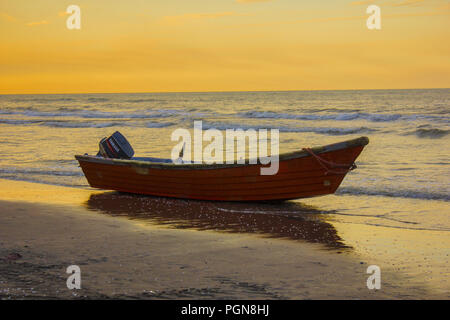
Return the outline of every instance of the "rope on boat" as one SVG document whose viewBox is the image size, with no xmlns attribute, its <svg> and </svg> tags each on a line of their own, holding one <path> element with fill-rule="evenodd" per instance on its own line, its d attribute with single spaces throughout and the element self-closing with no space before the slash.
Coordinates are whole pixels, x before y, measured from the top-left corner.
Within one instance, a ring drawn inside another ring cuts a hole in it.
<svg viewBox="0 0 450 320">
<path fill-rule="evenodd" d="M 334 174 L 345 174 L 357 168 L 356 164 L 355 163 L 349 164 L 340 164 L 329 161 L 322 158 L 313 152 L 312 149 L 308 148 L 301 149 L 307 152 L 315 158 L 318 162 L 325 170 L 325 174 L 328 175 L 329 173 Z"/>
</svg>

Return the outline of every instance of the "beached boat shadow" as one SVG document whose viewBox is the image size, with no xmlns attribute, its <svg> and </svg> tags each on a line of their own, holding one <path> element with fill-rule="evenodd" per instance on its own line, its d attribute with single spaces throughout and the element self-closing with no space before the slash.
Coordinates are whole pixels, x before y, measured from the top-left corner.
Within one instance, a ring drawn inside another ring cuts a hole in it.
<svg viewBox="0 0 450 320">
<path fill-rule="evenodd" d="M 170 198 L 147 196 L 116 192 L 107 192 L 98 194 L 92 194 L 86 203 L 87 209 L 114 216 L 122 216 L 168 227 L 182 229 L 209 230 L 222 232 L 255 234 L 265 237 L 278 238 L 324 244 L 326 248 L 335 249 L 349 248 L 342 241 L 333 225 L 325 221 L 325 212 L 297 202 L 268 202 L 264 203 L 242 202 L 220 202 L 189 200 Z"/>
</svg>

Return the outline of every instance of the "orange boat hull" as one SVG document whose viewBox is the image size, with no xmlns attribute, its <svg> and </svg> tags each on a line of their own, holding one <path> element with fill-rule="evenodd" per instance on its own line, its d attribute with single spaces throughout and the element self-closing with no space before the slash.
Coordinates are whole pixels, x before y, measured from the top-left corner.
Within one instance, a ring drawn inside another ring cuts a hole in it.
<svg viewBox="0 0 450 320">
<path fill-rule="evenodd" d="M 245 165 L 232 164 L 210 165 L 195 164 L 187 165 L 163 164 L 142 161 L 109 159 L 91 156 L 75 156 L 79 163 L 91 187 L 124 192 L 168 197 L 222 201 L 257 201 L 286 200 L 324 195 L 334 193 L 341 183 L 346 174 L 347 170 L 329 171 L 314 157 L 305 150 L 288 154 L 280 155 L 278 172 L 274 175 L 260 175 L 261 164 Z M 346 164 L 349 169 L 369 141 L 366 137 L 312 149 L 322 159 L 338 164 Z"/>
</svg>

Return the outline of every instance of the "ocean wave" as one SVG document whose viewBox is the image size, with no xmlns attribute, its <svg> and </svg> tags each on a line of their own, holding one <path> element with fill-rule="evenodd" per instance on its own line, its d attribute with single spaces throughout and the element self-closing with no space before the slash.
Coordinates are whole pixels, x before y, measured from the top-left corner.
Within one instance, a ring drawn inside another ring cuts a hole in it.
<svg viewBox="0 0 450 320">
<path fill-rule="evenodd" d="M 29 117 L 41 117 L 45 118 L 62 117 L 90 118 L 95 119 L 113 119 L 138 118 L 142 118 L 149 117 L 151 114 L 136 114 L 130 113 L 112 112 L 90 111 L 87 112 L 82 110 L 70 110 L 69 112 L 65 111 L 61 112 L 32 111 L 27 111 L 23 112 L 17 111 L 0 111 L 0 114 L 17 115 L 21 115 Z"/>
<path fill-rule="evenodd" d="M 0 114 L 5 115 L 20 115 L 25 113 L 23 112 L 27 112 L 25 111 L 15 111 L 16 109 L 13 110 L 9 109 L 0 109 Z M 25 109 L 17 108 L 20 110 L 30 110 L 29 108 Z"/>
<path fill-rule="evenodd" d="M 130 103 L 134 103 L 151 102 L 165 102 L 165 100 L 158 99 L 152 98 L 144 98 L 142 99 L 132 99 L 126 100 L 124 101 Z"/>
<path fill-rule="evenodd" d="M 89 97 L 87 100 L 87 101 L 92 102 L 105 102 L 110 100 L 109 98 L 99 97 Z"/>
<path fill-rule="evenodd" d="M 9 174 L 17 175 L 15 174 L 35 175 L 39 175 L 60 176 L 83 176 L 83 173 L 81 171 L 53 170 L 49 170 L 29 169 L 0 169 L 0 175 L 5 175 L 3 174 L 11 175 Z"/>
<path fill-rule="evenodd" d="M 356 113 L 361 111 L 361 109 L 357 108 L 348 109 L 336 108 L 308 108 L 306 109 L 302 108 L 303 111 L 308 112 L 316 113 L 325 112 L 347 113 Z M 297 110 L 293 109 L 288 109 L 288 111 L 292 111 L 294 112 Z"/>
<path fill-rule="evenodd" d="M 63 120 L 59 121 L 54 121 L 32 120 L 8 119 L 0 119 L 0 124 L 19 125 L 35 125 L 51 127 L 60 128 L 100 128 L 116 126 L 126 126 L 126 124 L 122 122 L 97 122 L 75 121 L 67 121 Z"/>
<path fill-rule="evenodd" d="M 348 122 L 356 120 L 362 120 L 370 122 L 420 121 L 428 121 L 442 123 L 450 123 L 450 116 L 444 116 L 417 114 L 389 114 L 367 113 L 356 112 L 344 113 L 321 114 L 317 113 L 298 114 L 267 111 L 250 111 L 235 113 L 222 113 L 219 111 L 196 112 L 196 108 L 182 109 L 160 109 L 116 111 L 109 111 L 89 110 L 89 105 L 85 108 L 78 108 L 63 106 L 54 111 L 40 110 L 34 108 L 18 109 L 0 109 L 0 114 L 10 116 L 21 116 L 33 118 L 71 118 L 94 119 L 146 119 L 163 118 L 186 117 L 209 117 L 223 116 L 231 118 L 268 119 L 279 119 L 309 121 L 344 121 Z"/>
<path fill-rule="evenodd" d="M 351 187 L 340 187 L 335 194 L 365 195 L 374 196 L 382 196 L 398 198 L 425 199 L 423 200 L 435 200 L 450 201 L 450 195 L 447 193 L 442 193 L 430 191 L 418 190 L 391 190 L 387 188 L 381 190 L 379 189 L 370 189 Z"/>
<path fill-rule="evenodd" d="M 40 123 L 43 121 L 41 120 L 29 120 L 11 119 L 0 119 L 0 124 L 20 125 L 35 124 Z"/>
<path fill-rule="evenodd" d="M 245 130 L 252 129 L 256 130 L 263 129 L 277 129 L 281 132 L 307 132 L 330 135 L 344 135 L 360 133 L 369 133 L 377 130 L 365 127 L 334 128 L 332 127 L 295 127 L 291 126 L 257 125 L 248 125 L 228 123 L 214 122 L 207 122 L 203 121 L 202 128 L 203 126 L 203 130 L 212 129 L 224 130 L 229 129 L 241 129 Z"/>
<path fill-rule="evenodd" d="M 418 128 L 418 129 L 414 131 L 409 133 L 410 134 L 414 134 L 420 138 L 441 138 L 449 134 L 450 130 L 446 130 L 434 128 Z"/>
<path fill-rule="evenodd" d="M 168 127 L 175 124 L 172 122 L 150 122 L 140 123 L 125 121 L 79 121 L 57 120 L 44 121 L 42 120 L 28 120 L 6 119 L 0 119 L 0 124 L 21 125 L 35 125 L 51 127 L 56 128 L 94 128 L 121 127 L 131 127 L 161 128 Z"/>
<path fill-rule="evenodd" d="M 174 123 L 170 122 L 147 122 L 145 126 L 148 128 L 163 128 L 175 125 Z"/>
<path fill-rule="evenodd" d="M 32 97 L 16 98 L 12 99 L 13 102 L 23 102 L 42 103 L 54 102 L 69 101 L 75 101 L 78 99 L 67 97 L 44 97 L 30 96 Z"/>
<path fill-rule="evenodd" d="M 423 119 L 425 120 L 450 121 L 448 117 L 430 115 L 400 114 L 365 113 L 359 112 L 324 114 L 299 114 L 283 113 L 268 111 L 249 111 L 236 114 L 239 116 L 245 118 L 264 119 L 288 119 L 310 121 L 332 120 L 339 121 L 365 120 L 371 122 L 392 122 L 401 120 L 410 121 Z"/>
<path fill-rule="evenodd" d="M 47 121 L 39 124 L 39 125 L 57 128 L 102 128 L 118 126 L 125 126 L 127 125 L 122 122 L 79 122 L 59 121 Z"/>
<path fill-rule="evenodd" d="M 0 110 L 0 114 L 9 115 L 22 115 L 28 117 L 57 118 L 61 117 L 74 118 L 97 119 L 146 119 L 170 117 L 191 114 L 185 110 L 171 109 L 162 109 L 136 113 L 130 112 L 117 112 L 95 111 L 88 111 L 81 109 L 76 110 L 72 108 L 68 109 L 64 107 L 58 112 L 42 111 L 26 110 L 22 111 L 4 110 Z M 192 115 L 198 116 L 202 116 L 203 114 L 198 113 Z"/>
<path fill-rule="evenodd" d="M 127 122 L 72 122 L 62 121 L 58 122 L 52 121 L 48 121 L 40 124 L 40 125 L 58 128 L 96 128 L 119 127 L 131 127 L 129 126 L 136 127 L 159 128 L 169 127 L 175 124 L 168 122 L 148 122 L 144 124 L 131 123 Z"/>
</svg>

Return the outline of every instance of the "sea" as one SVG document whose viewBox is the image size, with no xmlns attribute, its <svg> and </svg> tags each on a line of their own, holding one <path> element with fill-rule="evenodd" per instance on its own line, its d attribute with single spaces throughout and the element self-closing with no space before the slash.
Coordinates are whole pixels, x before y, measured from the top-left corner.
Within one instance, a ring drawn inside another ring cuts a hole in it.
<svg viewBox="0 0 450 320">
<path fill-rule="evenodd" d="M 0 178 L 10 179 L 84 188 L 89 187 L 74 157 L 75 154 L 97 154 L 99 140 L 118 130 L 126 136 L 134 148 L 136 156 L 144 156 L 169 158 L 178 141 L 171 141 L 172 132 L 178 128 L 192 129 L 195 120 L 202 120 L 203 129 L 278 129 L 280 133 L 279 153 L 337 142 L 363 136 L 369 137 L 370 142 L 357 161 L 358 169 L 348 175 L 339 189 L 337 194 L 360 196 L 385 197 L 392 199 L 432 200 L 444 202 L 450 202 L 450 89 L 426 89 L 422 90 L 308 91 L 266 92 L 87 94 L 15 95 L 0 95 L 0 140 L 2 152 L 0 159 Z"/>
<path fill-rule="evenodd" d="M 448 283 L 443 284 L 442 279 L 449 279 L 448 259 L 450 246 L 450 89 L 418 89 L 410 90 L 289 91 L 255 92 L 142 93 L 86 94 L 0 95 L 0 178 L 86 189 L 90 188 L 75 158 L 75 154 L 97 154 L 99 141 L 117 131 L 125 135 L 135 150 L 135 156 L 170 158 L 172 149 L 178 142 L 171 139 L 172 133 L 179 128 L 192 129 L 195 121 L 202 120 L 203 129 L 278 129 L 280 133 L 279 146 L 280 153 L 366 136 L 371 140 L 356 162 L 358 168 L 348 174 L 335 195 L 291 201 L 312 208 L 337 230 L 342 242 L 369 257 L 378 257 L 386 263 L 396 264 L 409 271 L 409 275 L 417 274 L 439 280 L 436 286 L 444 290 L 450 289 Z M 238 207 L 221 207 L 218 212 L 269 214 L 271 209 L 260 209 L 249 204 Z"/>
</svg>

